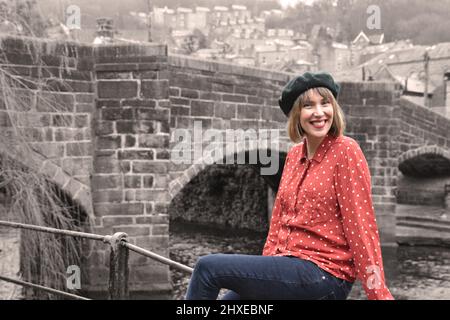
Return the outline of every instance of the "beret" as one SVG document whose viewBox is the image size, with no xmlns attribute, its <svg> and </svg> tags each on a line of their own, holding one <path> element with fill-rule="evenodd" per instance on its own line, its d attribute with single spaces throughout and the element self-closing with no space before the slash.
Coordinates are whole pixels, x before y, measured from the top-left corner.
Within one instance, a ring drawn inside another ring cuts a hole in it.
<svg viewBox="0 0 450 320">
<path fill-rule="evenodd" d="M 282 91 L 281 97 L 279 100 L 279 105 L 282 110 L 287 117 L 291 110 L 296 99 L 303 93 L 312 88 L 319 87 L 323 87 L 327 88 L 332 92 L 333 96 L 337 99 L 339 93 L 340 87 L 334 80 L 330 74 L 326 72 L 321 71 L 317 72 L 306 72 L 302 75 L 294 78 L 289 81 L 285 86 Z"/>
</svg>

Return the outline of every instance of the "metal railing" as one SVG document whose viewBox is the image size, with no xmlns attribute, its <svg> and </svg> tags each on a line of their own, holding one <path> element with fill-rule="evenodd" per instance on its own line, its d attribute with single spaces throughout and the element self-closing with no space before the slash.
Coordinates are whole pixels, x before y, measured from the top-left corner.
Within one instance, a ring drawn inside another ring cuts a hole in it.
<svg viewBox="0 0 450 320">
<path fill-rule="evenodd" d="M 128 279 L 129 272 L 128 259 L 130 250 L 134 252 L 187 273 L 192 273 L 193 269 L 187 266 L 155 253 L 132 244 L 127 241 L 128 234 L 122 232 L 118 232 L 113 235 L 103 235 L 67 230 L 53 228 L 19 223 L 0 220 L 0 226 L 37 231 L 81 238 L 101 241 L 110 245 L 109 283 L 108 285 L 109 299 L 113 300 L 129 298 Z M 62 291 L 20 280 L 2 276 L 0 274 L 0 280 L 13 283 L 19 285 L 36 289 L 67 298 L 81 300 L 90 300 L 88 298 Z"/>
</svg>

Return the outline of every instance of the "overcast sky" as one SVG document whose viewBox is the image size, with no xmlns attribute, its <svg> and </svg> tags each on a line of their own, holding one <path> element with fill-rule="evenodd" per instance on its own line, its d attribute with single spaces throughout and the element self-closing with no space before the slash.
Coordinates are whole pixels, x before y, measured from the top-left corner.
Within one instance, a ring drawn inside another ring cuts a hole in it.
<svg viewBox="0 0 450 320">
<path fill-rule="evenodd" d="M 285 8 L 289 6 L 293 6 L 298 3 L 301 2 L 302 2 L 306 4 L 310 4 L 316 0 L 278 0 L 278 1 L 284 9 Z"/>
</svg>

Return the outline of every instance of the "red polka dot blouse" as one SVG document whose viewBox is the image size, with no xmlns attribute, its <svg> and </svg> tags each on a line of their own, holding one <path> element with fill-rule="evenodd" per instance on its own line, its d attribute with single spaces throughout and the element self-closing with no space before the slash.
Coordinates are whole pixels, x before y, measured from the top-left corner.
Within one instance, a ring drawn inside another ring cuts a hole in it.
<svg viewBox="0 0 450 320">
<path fill-rule="evenodd" d="M 273 209 L 269 233 L 263 251 L 263 255 L 284 256 L 294 256 L 311 261 L 324 270 L 342 279 L 349 281 L 360 280 L 369 299 L 394 299 L 386 286 L 379 237 L 371 194 L 371 177 L 367 162 L 359 145 L 354 139 L 344 136 L 335 137 L 328 133 L 317 149 L 312 159 L 307 159 L 306 140 L 292 147 L 288 153 Z"/>
</svg>

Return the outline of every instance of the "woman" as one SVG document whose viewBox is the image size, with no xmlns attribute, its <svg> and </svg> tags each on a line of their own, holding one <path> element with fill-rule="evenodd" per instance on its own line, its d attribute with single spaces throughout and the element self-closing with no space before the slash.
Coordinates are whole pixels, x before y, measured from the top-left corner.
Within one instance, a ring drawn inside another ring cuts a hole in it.
<svg viewBox="0 0 450 320">
<path fill-rule="evenodd" d="M 216 254 L 204 256 L 197 261 L 187 292 L 186 299 L 216 299 L 221 288 L 229 289 L 224 299 L 346 299 L 356 279 L 360 280 L 369 299 L 394 299 L 385 283 L 379 237 L 371 195 L 371 181 L 370 172 L 364 154 L 355 140 L 343 135 L 345 126 L 343 113 L 336 100 L 339 93 L 339 86 L 327 72 L 312 73 L 308 72 L 293 79 L 284 87 L 279 103 L 282 110 L 288 117 L 288 132 L 292 141 L 300 143 L 292 147 L 288 152 L 274 206 L 268 236 L 261 256 L 230 254 Z"/>
</svg>

